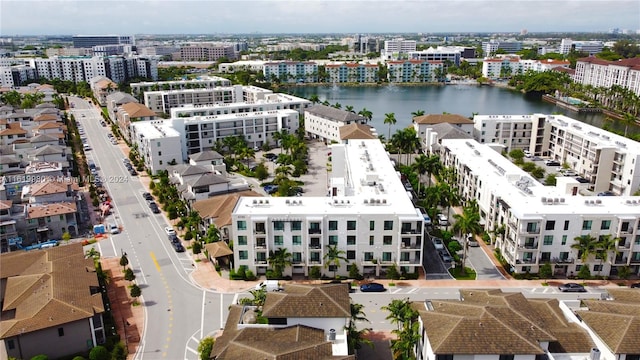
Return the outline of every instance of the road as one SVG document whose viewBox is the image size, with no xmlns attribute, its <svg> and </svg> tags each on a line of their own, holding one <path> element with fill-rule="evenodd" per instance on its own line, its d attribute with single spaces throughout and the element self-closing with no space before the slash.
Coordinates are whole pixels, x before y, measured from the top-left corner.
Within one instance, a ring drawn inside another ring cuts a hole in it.
<svg viewBox="0 0 640 360">
<path fill-rule="evenodd" d="M 114 222 L 123 227 L 122 232 L 99 242 L 97 248 L 103 257 L 119 257 L 126 252 L 131 268 L 137 273 L 136 281 L 142 290 L 141 303 L 144 307 L 145 317 L 144 331 L 136 359 L 198 359 L 196 349 L 200 339 L 220 329 L 226 319 L 226 308 L 233 302 L 234 294 L 220 294 L 200 288 L 190 281 L 189 274 L 193 268 L 193 262 L 187 252 L 175 253 L 163 229 L 169 225 L 162 214 L 152 214 L 141 194 L 146 190 L 138 178 L 130 176 L 121 160 L 124 156 L 119 146 L 112 145 L 107 136 L 109 129 L 100 125 L 101 115 L 98 109 L 78 97 L 69 99 L 76 106 L 71 111 L 84 129 L 92 150 L 86 152 L 87 159 L 94 161 L 114 206 L 113 214 L 106 219 L 107 223 Z"/>
</svg>

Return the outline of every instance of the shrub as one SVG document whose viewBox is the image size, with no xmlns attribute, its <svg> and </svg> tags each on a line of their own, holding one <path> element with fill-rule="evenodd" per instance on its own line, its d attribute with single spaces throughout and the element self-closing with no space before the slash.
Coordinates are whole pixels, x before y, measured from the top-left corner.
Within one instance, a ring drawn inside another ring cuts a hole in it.
<svg viewBox="0 0 640 360">
<path fill-rule="evenodd" d="M 552 267 L 550 263 L 544 263 L 540 268 L 539 272 L 539 276 L 544 279 L 549 279 L 553 277 L 553 271 Z"/>
<path fill-rule="evenodd" d="M 245 275 L 245 280 L 250 281 L 256 280 L 256 275 L 250 270 L 246 270 Z"/>
<path fill-rule="evenodd" d="M 39 354 L 41 355 L 37 355 L 31 358 L 31 360 L 48 360 L 48 356 L 43 354 Z"/>
<path fill-rule="evenodd" d="M 126 268 L 125 271 L 124 275 L 124 279 L 128 281 L 132 281 L 135 280 L 136 277 L 132 269 L 130 268 Z"/>
<path fill-rule="evenodd" d="M 97 346 L 93 348 L 92 348 L 89 354 L 89 359 L 92 360 L 109 360 L 111 359 L 111 355 L 107 349 L 105 347 L 101 346 Z"/>
<path fill-rule="evenodd" d="M 114 360 L 126 360 L 128 351 L 126 347 L 122 342 L 118 342 L 114 347 L 111 353 L 111 359 Z"/>
<path fill-rule="evenodd" d="M 387 269 L 386 278 L 392 280 L 398 280 L 400 277 L 400 273 L 399 275 L 398 270 L 395 264 L 393 264 Z"/>
<path fill-rule="evenodd" d="M 243 266 L 240 266 L 236 274 L 240 279 L 245 279 L 246 277 L 246 266 L 242 265 Z"/>
<path fill-rule="evenodd" d="M 358 280 L 362 280 L 364 278 L 360 273 L 358 267 L 356 263 L 351 263 L 349 266 L 349 278 Z"/>
<path fill-rule="evenodd" d="M 193 244 L 192 249 L 193 254 L 197 254 L 201 253 L 202 247 L 202 246 L 199 241 L 195 241 Z M 185 238 L 186 240 L 186 235 Z M 187 234 L 189 234 L 188 232 Z"/>
<path fill-rule="evenodd" d="M 591 274 L 588 266 L 584 265 L 582 265 L 577 275 L 577 278 L 580 279 L 589 279 L 591 278 Z"/>
<path fill-rule="evenodd" d="M 313 279 L 319 279 L 321 276 L 321 270 L 319 266 L 314 266 L 310 269 L 309 273 L 309 277 Z"/>
<path fill-rule="evenodd" d="M 215 339 L 211 337 L 204 337 L 200 342 L 198 346 L 198 351 L 200 360 L 208 360 L 210 357 L 213 346 L 215 342 Z"/>
</svg>

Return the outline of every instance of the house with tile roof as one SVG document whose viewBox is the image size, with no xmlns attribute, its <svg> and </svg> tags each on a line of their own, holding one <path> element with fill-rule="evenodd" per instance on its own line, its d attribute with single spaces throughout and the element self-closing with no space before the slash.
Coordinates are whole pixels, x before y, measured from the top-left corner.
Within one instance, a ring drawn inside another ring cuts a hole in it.
<svg viewBox="0 0 640 360">
<path fill-rule="evenodd" d="M 328 360 L 347 359 L 356 359 L 348 353 L 346 326 L 351 316 L 349 290 L 347 284 L 310 285 L 288 284 L 282 292 L 271 292 L 267 294 L 262 310 L 262 317 L 266 319 L 266 324 L 256 324 L 256 306 L 231 305 L 223 334 L 216 340 L 209 359 L 223 360 L 234 359 L 324 359 Z"/>
<path fill-rule="evenodd" d="M 498 289 L 492 290 L 460 290 L 461 300 L 427 300 L 423 302 L 413 302 L 412 306 L 419 314 L 418 320 L 421 337 L 416 347 L 416 360 L 467 359 L 554 359 L 567 358 L 584 359 L 589 355 L 594 343 L 588 333 L 580 326 L 566 317 L 558 300 L 544 299 L 526 299 L 522 293 L 505 293 Z"/>
<path fill-rule="evenodd" d="M 231 229 L 232 221 L 232 212 L 239 198 L 243 196 L 254 197 L 259 197 L 263 195 L 251 190 L 246 190 L 228 194 L 216 195 L 205 199 L 197 200 L 192 204 L 192 209 L 198 212 L 202 220 L 203 230 L 208 229 L 210 225 L 214 224 L 220 232 L 221 240 L 228 240 Z"/>
<path fill-rule="evenodd" d="M 77 234 L 78 228 L 78 214 L 76 202 L 61 202 L 44 204 L 34 203 L 25 206 L 26 224 L 26 242 L 30 243 L 55 239 L 57 240 L 62 238 L 63 233 L 68 232 L 73 236 Z"/>
<path fill-rule="evenodd" d="M 346 125 L 339 128 L 340 138 L 341 142 L 346 142 L 350 140 L 367 139 L 376 139 L 378 136 L 376 129 L 371 126 L 366 124 L 352 123 L 353 124 Z"/>
<path fill-rule="evenodd" d="M 8 145 L 12 144 L 18 140 L 26 140 L 27 136 L 27 130 L 23 129 L 20 123 L 11 123 L 5 122 L 0 124 L 0 145 Z"/>
<path fill-rule="evenodd" d="M 44 181 L 36 182 L 22 188 L 22 200 L 27 203 L 34 204 L 38 203 L 43 204 L 61 202 L 75 202 L 79 188 L 77 183 L 68 178 L 69 179 L 57 179 L 49 181 Z"/>
<path fill-rule="evenodd" d="M 196 165 L 200 166 L 211 167 L 215 171 L 226 176 L 226 166 L 224 162 L 224 157 L 217 152 L 212 150 L 205 150 L 200 152 L 194 153 L 189 155 L 189 159 L 188 161 L 190 165 Z"/>
<path fill-rule="evenodd" d="M 190 203 L 198 200 L 202 200 L 214 195 L 234 192 L 239 191 L 248 190 L 249 186 L 245 179 L 239 178 L 232 180 L 221 174 L 216 173 L 206 166 L 183 164 L 169 166 L 168 170 L 170 182 L 176 185 L 178 191 L 182 199 Z"/>
<path fill-rule="evenodd" d="M 79 353 L 84 354 L 94 346 L 104 343 L 106 330 L 102 316 L 105 309 L 93 260 L 85 258 L 81 243 L 40 250 L 13 252 L 0 255 L 0 304 L 2 304 L 0 320 L 0 358 L 12 358 L 27 359 L 43 353 L 50 358 L 70 357 Z"/>
<path fill-rule="evenodd" d="M 457 127 L 471 136 L 473 136 L 474 124 L 473 120 L 458 114 L 428 114 L 414 117 L 412 121 L 413 126 L 420 138 L 426 134 L 426 130 L 438 124 L 447 123 Z"/>
<path fill-rule="evenodd" d="M 156 119 L 156 113 L 144 105 L 137 102 L 129 102 L 120 106 L 115 109 L 115 119 L 122 132 L 128 138 L 130 138 L 130 124 L 134 122 L 152 120 Z"/>
<path fill-rule="evenodd" d="M 322 140 L 326 143 L 335 142 L 341 142 L 341 133 L 340 128 L 347 125 L 354 124 L 366 124 L 367 120 L 365 117 L 352 112 L 339 109 L 329 106 L 318 104 L 305 110 L 304 116 L 305 126 L 305 131 L 309 137 Z"/>
<path fill-rule="evenodd" d="M 98 101 L 101 106 L 106 106 L 106 97 L 111 93 L 117 91 L 118 85 L 110 79 L 106 77 L 102 76 L 95 76 L 89 80 L 89 84 L 92 90 L 95 97 Z"/>
</svg>

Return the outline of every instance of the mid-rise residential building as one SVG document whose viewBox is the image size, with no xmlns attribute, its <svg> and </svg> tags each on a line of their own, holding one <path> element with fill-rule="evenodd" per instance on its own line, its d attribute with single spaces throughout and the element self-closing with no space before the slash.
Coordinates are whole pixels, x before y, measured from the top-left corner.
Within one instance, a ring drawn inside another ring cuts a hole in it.
<svg viewBox="0 0 640 360">
<path fill-rule="evenodd" d="M 434 82 L 447 73 L 444 70 L 444 63 L 440 61 L 414 60 L 401 60 L 397 61 L 387 61 L 388 73 L 388 80 L 393 83 L 420 82 Z"/>
<path fill-rule="evenodd" d="M 48 79 L 58 79 L 76 82 L 87 82 L 92 78 L 98 76 L 103 76 L 109 78 L 115 82 L 120 83 L 133 78 L 146 78 L 154 80 L 157 79 L 157 59 L 150 57 L 132 56 L 128 57 L 112 56 L 110 57 L 67 57 L 35 58 L 30 60 L 30 66 L 36 69 L 39 78 Z"/>
<path fill-rule="evenodd" d="M 412 60 L 416 60 L 439 61 L 445 63 L 450 62 L 452 65 L 459 66 L 462 58 L 465 57 L 472 58 L 475 56 L 463 56 L 463 54 L 471 55 L 475 55 L 475 50 L 463 47 L 446 47 L 438 46 L 437 48 L 431 47 L 425 50 L 408 52 L 408 58 Z M 445 64 L 445 70 L 447 65 Z"/>
<path fill-rule="evenodd" d="M 230 59 L 232 60 L 237 58 L 237 52 L 234 44 L 224 43 L 192 43 L 180 47 L 180 59 L 183 61 L 216 61 L 222 58 Z"/>
<path fill-rule="evenodd" d="M 344 144 L 331 145 L 331 171 L 328 175 L 327 184 L 328 196 L 316 197 L 273 197 L 262 199 L 247 197 L 240 198 L 233 212 L 231 234 L 234 245 L 234 264 L 236 268 L 243 266 L 261 275 L 267 273 L 269 252 L 285 247 L 292 255 L 292 266 L 284 270 L 286 275 L 308 275 L 311 268 L 315 266 L 322 268 L 326 263 L 330 272 L 340 275 L 347 275 L 347 263 L 327 264 L 326 254 L 331 246 L 345 252 L 348 263 L 357 265 L 362 274 L 379 276 L 392 266 L 403 272 L 415 274 L 422 265 L 424 215 L 416 208 L 395 170 L 382 143 L 377 139 L 348 141 Z"/>
<path fill-rule="evenodd" d="M 159 114 L 164 113 L 169 115 L 170 109 L 186 105 L 210 105 L 224 103 L 232 103 L 242 101 L 243 98 L 242 93 L 243 87 L 239 85 L 226 86 L 211 88 L 184 89 L 176 90 L 144 91 L 144 104 L 153 111 Z"/>
<path fill-rule="evenodd" d="M 621 267 L 627 267 L 635 274 L 640 274 L 640 197 L 614 196 L 586 197 L 578 194 L 579 182 L 572 178 L 558 178 L 558 186 L 544 186 L 497 151 L 474 140 L 447 139 L 442 141 L 441 159 L 444 165 L 453 167 L 457 172 L 460 196 L 466 201 L 475 200 L 479 206 L 481 223 L 487 231 L 503 228 L 505 234 L 496 238 L 496 247 L 515 273 L 538 273 L 540 265 L 551 263 L 555 273 L 564 276 L 577 275 L 583 265 L 588 267 L 591 273 L 605 276 L 616 275 Z M 595 240 L 609 236 L 617 241 L 614 249 L 605 250 L 609 255 L 606 260 L 595 258 L 595 253 L 587 254 L 584 263 L 582 250 L 575 249 L 572 245 L 582 236 L 589 236 Z M 573 142 L 570 135 L 566 142 Z M 595 152 L 602 147 L 596 145 Z"/>
<path fill-rule="evenodd" d="M 367 118 L 349 111 L 338 109 L 320 104 L 307 108 L 304 113 L 305 131 L 309 137 L 322 140 L 326 143 L 337 142 L 341 142 L 341 135 L 340 130 L 343 126 L 351 124 L 367 124 Z"/>
<path fill-rule="evenodd" d="M 271 81 L 275 79 L 285 83 L 314 83 L 318 81 L 318 66 L 316 63 L 309 61 L 304 62 L 284 61 L 280 61 L 278 62 L 266 62 L 263 66 L 263 72 L 265 79 Z"/>
<path fill-rule="evenodd" d="M 522 74 L 528 71 L 541 72 L 560 68 L 569 69 L 570 63 L 569 61 L 547 59 L 545 60 L 523 60 L 514 55 L 500 55 L 498 56 L 484 59 L 483 62 L 482 72 L 483 76 L 492 79 L 503 78 L 512 76 Z"/>
<path fill-rule="evenodd" d="M 121 45 L 135 45 L 135 40 L 133 36 L 111 35 L 74 35 L 72 38 L 74 48 L 91 48 L 95 46 L 102 45 L 112 45 L 116 44 Z"/>
<path fill-rule="evenodd" d="M 154 120 L 156 117 L 156 113 L 152 111 L 142 104 L 135 102 L 130 102 L 120 106 L 115 109 L 115 120 L 123 135 L 128 141 L 130 138 L 130 125 L 136 122 Z"/>
<path fill-rule="evenodd" d="M 107 329 L 102 315 L 105 309 L 93 259 L 85 257 L 81 242 L 42 250 L 12 252 L 0 255 L 2 270 L 0 277 L 0 302 L 3 304 L 0 321 L 1 358 L 29 359 L 43 354 L 49 358 L 66 358 L 82 353 L 95 346 L 106 343 Z"/>
<path fill-rule="evenodd" d="M 485 56 L 489 56 L 493 55 L 500 49 L 504 51 L 504 53 L 516 53 L 522 49 L 522 42 L 518 41 L 513 41 L 495 40 L 493 39 L 487 42 L 482 42 L 482 49 Z"/>
<path fill-rule="evenodd" d="M 119 44 L 111 44 L 109 45 L 97 45 L 92 47 L 93 56 L 104 57 L 118 55 L 130 54 L 133 52 L 133 48 L 131 45 Z"/>
<path fill-rule="evenodd" d="M 194 89 L 204 88 L 227 87 L 232 85 L 231 80 L 216 76 L 200 76 L 195 78 L 169 81 L 143 82 L 134 83 L 130 84 L 132 94 L 140 99 L 142 99 L 144 93 L 150 91 L 166 91 L 171 90 Z"/>
<path fill-rule="evenodd" d="M 26 65 L 15 65 L 8 67 L 0 67 L 0 87 L 12 89 L 16 87 L 25 85 L 29 82 L 35 81 L 38 78 L 36 69 Z"/>
<path fill-rule="evenodd" d="M 176 163 L 181 163 L 184 158 L 182 154 L 182 144 L 183 140 L 180 133 L 171 126 L 171 122 L 163 120 L 147 121 L 137 122 L 130 125 L 130 136 L 132 144 L 137 144 L 138 150 L 145 162 L 145 167 L 151 170 L 154 174 L 161 170 L 166 170 L 169 165 Z"/>
<path fill-rule="evenodd" d="M 379 81 L 379 67 L 377 64 L 365 63 L 331 63 L 324 66 L 328 77 L 328 82 L 334 83 L 374 83 Z"/>
<path fill-rule="evenodd" d="M 247 70 L 257 72 L 263 72 L 263 68 L 266 61 L 262 60 L 241 60 L 236 62 L 226 63 L 220 63 L 218 66 L 218 71 L 221 73 L 233 73 L 240 70 Z"/>
<path fill-rule="evenodd" d="M 640 187 L 640 143 L 606 131 L 599 128 L 562 115 L 551 115 L 535 114 L 533 115 L 484 115 L 474 117 L 474 136 L 481 143 L 498 145 L 507 152 L 516 149 L 527 150 L 534 155 L 548 157 L 572 168 L 581 176 L 589 181 L 591 190 L 598 192 L 610 191 L 618 195 L 633 195 Z"/>
<path fill-rule="evenodd" d="M 633 58 L 614 61 L 601 60 L 595 57 L 589 57 L 583 58 L 577 60 L 574 77 L 574 81 L 581 84 L 597 87 L 609 88 L 616 85 L 629 90 L 640 96 L 640 58 Z"/>
<path fill-rule="evenodd" d="M 604 47 L 604 43 L 601 41 L 574 41 L 570 39 L 562 39 L 560 46 L 560 53 L 564 55 L 568 54 L 573 50 L 580 52 L 586 53 L 590 56 L 594 55 L 601 52 Z"/>
<path fill-rule="evenodd" d="M 417 43 L 415 40 L 395 39 L 393 40 L 384 40 L 384 48 L 381 52 L 381 58 L 385 60 L 393 60 L 401 58 L 406 58 L 410 52 L 416 52 Z"/>
</svg>

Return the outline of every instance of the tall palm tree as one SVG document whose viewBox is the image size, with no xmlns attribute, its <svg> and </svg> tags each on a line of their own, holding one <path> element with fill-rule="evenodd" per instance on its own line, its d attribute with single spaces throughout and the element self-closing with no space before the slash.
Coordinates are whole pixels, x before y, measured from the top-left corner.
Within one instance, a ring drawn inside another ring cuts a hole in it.
<svg viewBox="0 0 640 360">
<path fill-rule="evenodd" d="M 428 186 L 430 187 L 431 185 L 432 175 L 437 175 L 439 174 L 442 167 L 439 156 L 437 155 L 432 155 L 428 157 L 427 165 L 427 169 L 426 171 L 429 177 L 428 180 Z"/>
<path fill-rule="evenodd" d="M 596 247 L 597 247 L 597 257 L 600 261 L 600 265 L 608 260 L 610 253 L 613 253 L 614 259 L 619 253 L 617 245 L 621 238 L 613 238 L 611 234 L 601 235 L 598 240 Z M 601 270 L 599 270 L 597 275 L 600 275 Z"/>
<path fill-rule="evenodd" d="M 275 251 L 270 251 L 269 254 L 268 262 L 273 268 L 276 273 L 281 277 L 286 267 L 293 265 L 292 264 L 292 254 L 285 248 L 279 248 Z"/>
<path fill-rule="evenodd" d="M 282 131 L 278 131 L 272 134 L 272 138 L 275 142 L 277 147 L 278 145 L 281 149 L 281 154 L 283 150 L 282 147 L 282 143 L 284 139 L 288 136 L 288 131 L 285 129 L 280 130 Z"/>
<path fill-rule="evenodd" d="M 310 96 L 309 100 L 315 105 L 315 104 L 320 102 L 320 100 L 317 94 L 314 94 Z"/>
<path fill-rule="evenodd" d="M 384 124 L 388 124 L 389 128 L 388 133 L 388 139 L 391 139 L 391 126 L 396 124 L 397 122 L 396 118 L 394 113 L 386 113 L 385 115 Z"/>
<path fill-rule="evenodd" d="M 414 111 L 410 114 L 415 118 L 416 117 L 425 115 L 425 111 L 420 109 L 418 110 Z"/>
<path fill-rule="evenodd" d="M 337 248 L 337 245 L 329 245 L 326 252 L 323 257 L 324 263 L 324 267 L 327 268 L 331 265 L 334 265 L 335 267 L 333 271 L 335 279 L 337 269 L 340 265 L 342 261 L 347 262 L 349 261 L 345 256 L 346 252 Z"/>
<path fill-rule="evenodd" d="M 625 124 L 624 136 L 627 137 L 628 129 L 629 125 L 637 125 L 636 123 L 637 119 L 634 115 L 628 112 L 624 114 L 623 118 L 624 126 Z"/>
<path fill-rule="evenodd" d="M 373 329 L 369 328 L 357 329 L 356 322 L 371 322 L 366 317 L 366 315 L 363 310 L 365 305 L 350 302 L 351 317 L 348 325 L 344 327 L 347 331 L 349 354 L 353 354 L 356 349 L 360 349 L 363 344 L 373 347 L 372 341 L 365 338 L 365 335 Z"/>
<path fill-rule="evenodd" d="M 456 188 L 446 183 L 439 183 L 437 187 L 442 194 L 442 201 L 441 205 L 447 208 L 447 216 L 449 216 L 451 207 L 454 206 L 454 207 L 459 205 L 461 199 L 458 193 Z M 446 228 L 448 231 L 448 224 Z"/>
<path fill-rule="evenodd" d="M 392 321 L 390 322 L 397 325 L 397 330 L 401 330 L 400 329 L 406 321 L 411 319 L 414 315 L 415 310 L 411 309 L 411 302 L 409 298 L 403 299 L 396 299 L 392 300 L 389 304 L 381 307 L 381 310 L 388 311 L 389 313 L 385 319 Z"/>
<path fill-rule="evenodd" d="M 594 237 L 587 234 L 574 238 L 575 243 L 571 244 L 571 248 L 578 250 L 578 255 L 582 263 L 586 263 L 590 255 L 594 254 L 596 251 L 598 240 Z"/>
<path fill-rule="evenodd" d="M 473 234 L 474 236 L 479 234 L 484 230 L 480 224 L 480 218 L 478 206 L 475 201 L 471 201 L 468 205 L 464 207 L 462 214 L 453 214 L 454 222 L 452 229 L 453 231 L 458 233 L 462 242 L 463 250 L 463 256 L 461 262 L 461 269 L 462 273 L 465 273 L 465 265 L 467 252 L 468 242 L 466 238 L 467 234 Z"/>
<path fill-rule="evenodd" d="M 345 110 L 349 112 L 354 112 L 354 107 L 350 105 L 346 105 L 348 106 L 345 106 Z"/>
<path fill-rule="evenodd" d="M 332 106 L 337 109 L 341 109 L 342 107 L 342 105 L 338 102 L 337 102 Z"/>
<path fill-rule="evenodd" d="M 429 158 L 424 154 L 422 154 L 415 158 L 413 165 L 412 163 L 412 169 L 418 173 L 418 195 L 419 197 L 421 193 L 420 189 L 421 191 L 422 176 L 427 172 L 429 164 Z"/>
<path fill-rule="evenodd" d="M 372 112 L 369 110 L 365 108 L 364 108 L 358 112 L 358 114 L 364 117 L 370 122 L 372 119 Z"/>
</svg>

